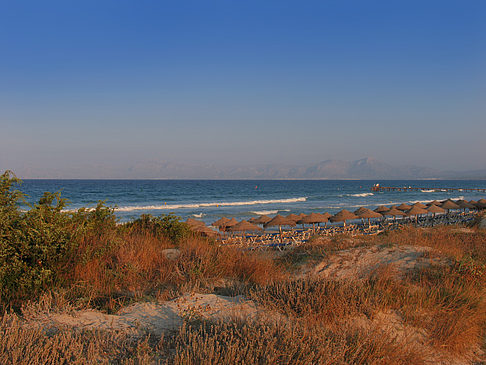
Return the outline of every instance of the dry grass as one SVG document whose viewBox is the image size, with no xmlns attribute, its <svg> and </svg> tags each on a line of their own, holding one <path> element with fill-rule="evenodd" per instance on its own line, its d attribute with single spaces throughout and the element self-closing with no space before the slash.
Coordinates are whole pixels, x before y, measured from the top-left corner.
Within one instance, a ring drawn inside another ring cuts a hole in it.
<svg viewBox="0 0 486 365">
<path fill-rule="evenodd" d="M 75 255 L 79 258 L 66 267 L 64 280 L 74 285 L 66 293 L 26 308 L 24 312 L 48 310 L 51 306 L 68 307 L 72 302 L 112 310 L 125 303 L 121 298 L 133 300 L 150 294 L 167 298 L 189 289 L 212 291 L 217 281 L 237 282 L 232 292 L 244 295 L 270 310 L 280 313 L 285 320 L 277 325 L 259 322 L 232 322 L 226 323 L 192 322 L 185 325 L 177 333 L 158 339 L 145 337 L 135 338 L 119 333 L 65 331 L 47 335 L 39 330 L 22 328 L 12 315 L 5 315 L 0 325 L 0 363 L 94 363 L 242 364 L 255 363 L 306 364 L 413 364 L 455 361 L 469 363 L 480 358 L 479 348 L 486 350 L 486 233 L 479 231 L 465 233 L 453 226 L 425 230 L 412 228 L 373 237 L 354 238 L 343 236 L 330 240 L 317 238 L 308 244 L 285 253 L 276 259 L 264 252 L 249 252 L 227 247 L 220 247 L 210 240 L 194 236 L 179 244 L 180 256 L 170 261 L 163 253 L 164 248 L 175 248 L 170 242 L 150 235 L 130 234 L 91 238 L 82 242 Z M 365 279 L 343 281 L 310 277 L 295 279 L 285 270 L 324 259 L 338 250 L 371 245 L 427 246 L 433 249 L 431 255 L 447 256 L 449 265 L 435 265 L 413 270 L 398 277 L 391 266 L 380 268 Z M 397 322 L 390 330 L 377 320 L 391 312 Z M 409 330 L 417 334 L 417 341 L 400 334 L 400 330 Z"/>
<path fill-rule="evenodd" d="M 203 323 L 198 325 L 183 327 L 175 339 L 176 349 L 176 354 L 173 360 L 174 364 L 300 364 L 418 364 L 425 363 L 420 354 L 411 347 L 405 348 L 399 345 L 385 333 L 378 330 L 366 331 L 345 326 L 333 331 L 316 327 L 310 328 L 295 324 L 287 323 L 274 326 L 257 323 L 241 323 L 219 324 Z"/>
<path fill-rule="evenodd" d="M 130 337 L 123 333 L 111 331 L 74 331 L 69 329 L 48 335 L 40 330 L 22 327 L 15 316 L 10 315 L 3 318 L 0 324 L 0 363 L 5 364 L 90 364 L 94 363 L 153 364 L 323 364 L 424 364 L 423 356 L 412 347 L 402 347 L 389 336 L 378 329 L 366 330 L 345 326 L 332 330 L 314 327 L 310 328 L 289 322 L 272 325 L 256 322 L 242 323 L 238 322 L 226 323 L 197 322 L 187 323 L 176 333 L 159 339 L 144 336 L 137 338 Z"/>
<path fill-rule="evenodd" d="M 118 332 L 94 331 L 84 331 L 78 332 L 71 330 L 67 330 L 48 335 L 38 328 L 23 328 L 15 315 L 6 315 L 0 321 L 0 364 L 27 364 L 31 365 L 44 364 L 92 364 L 97 363 L 101 364 L 129 362 L 127 363 L 142 363 L 148 358 L 143 350 L 147 343 L 147 338 L 135 340 L 126 334 Z"/>
<path fill-rule="evenodd" d="M 236 248 L 218 246 L 213 241 L 197 236 L 191 237 L 181 242 L 177 247 L 181 255 L 175 259 L 168 259 L 163 251 L 168 248 L 175 248 L 170 241 L 147 234 L 121 234 L 105 237 L 87 237 L 78 246 L 69 265 L 61 271 L 64 271 L 63 281 L 69 284 L 70 289 L 67 295 L 78 302 L 83 301 L 88 306 L 94 305 L 111 311 L 128 302 L 146 296 L 160 296 L 167 292 L 176 293 L 191 290 L 203 290 L 209 287 L 216 281 L 223 279 L 238 281 L 244 283 L 256 283 L 261 284 L 281 278 L 283 274 L 268 256 L 242 251 Z"/>
</svg>

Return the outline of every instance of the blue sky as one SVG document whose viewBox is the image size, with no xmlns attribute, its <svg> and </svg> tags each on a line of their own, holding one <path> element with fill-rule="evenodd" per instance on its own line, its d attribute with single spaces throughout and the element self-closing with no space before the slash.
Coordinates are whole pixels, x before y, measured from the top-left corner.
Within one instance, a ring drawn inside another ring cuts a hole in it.
<svg viewBox="0 0 486 365">
<path fill-rule="evenodd" d="M 353 160 L 369 155 L 386 162 L 463 170 L 486 168 L 486 3 L 482 1 L 119 1 L 0 1 L 0 168 L 23 172 L 26 168 L 63 170 L 75 166 L 86 172 L 94 165 L 125 167 L 145 161 L 167 161 L 197 164 L 211 162 L 222 165 L 248 165 L 268 163 L 305 163 L 333 159 Z"/>
</svg>

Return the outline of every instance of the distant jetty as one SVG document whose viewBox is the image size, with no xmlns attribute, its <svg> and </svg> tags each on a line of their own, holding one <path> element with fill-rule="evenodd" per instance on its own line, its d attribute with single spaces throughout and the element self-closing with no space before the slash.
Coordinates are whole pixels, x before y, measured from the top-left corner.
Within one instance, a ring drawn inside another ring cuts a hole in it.
<svg viewBox="0 0 486 365">
<path fill-rule="evenodd" d="M 382 186 L 376 183 L 370 190 L 375 192 L 384 191 L 404 191 L 402 192 L 411 191 L 436 192 L 451 192 L 455 191 L 462 192 L 486 192 L 486 188 L 444 188 L 418 187 L 407 186 L 403 187 L 396 187 Z"/>
</svg>

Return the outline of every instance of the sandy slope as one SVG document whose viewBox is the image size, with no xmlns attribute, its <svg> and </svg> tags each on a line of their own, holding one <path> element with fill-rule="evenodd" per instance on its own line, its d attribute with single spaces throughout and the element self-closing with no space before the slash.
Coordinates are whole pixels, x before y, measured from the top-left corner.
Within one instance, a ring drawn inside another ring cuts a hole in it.
<svg viewBox="0 0 486 365">
<path fill-rule="evenodd" d="M 121 309 L 117 314 L 112 315 L 93 310 L 76 311 L 72 313 L 51 313 L 41 315 L 34 319 L 29 321 L 30 325 L 41 325 L 45 330 L 67 327 L 78 329 L 122 330 L 135 333 L 142 331 L 147 331 L 159 335 L 163 332 L 178 329 L 182 324 L 184 319 L 202 319 L 217 320 L 240 319 L 255 319 L 265 314 L 253 302 L 246 300 L 241 296 L 229 297 L 210 294 L 188 294 L 161 304 L 150 302 L 140 302 Z"/>
<path fill-rule="evenodd" d="M 408 246 L 396 246 L 390 247 L 375 246 L 371 247 L 360 247 L 339 251 L 333 255 L 319 263 L 312 271 L 312 273 L 321 277 L 337 279 L 360 279 L 368 276 L 380 268 L 390 265 L 399 275 L 411 269 L 421 268 L 431 264 L 436 264 L 445 263 L 443 259 L 431 255 L 430 249 L 426 247 Z"/>
</svg>

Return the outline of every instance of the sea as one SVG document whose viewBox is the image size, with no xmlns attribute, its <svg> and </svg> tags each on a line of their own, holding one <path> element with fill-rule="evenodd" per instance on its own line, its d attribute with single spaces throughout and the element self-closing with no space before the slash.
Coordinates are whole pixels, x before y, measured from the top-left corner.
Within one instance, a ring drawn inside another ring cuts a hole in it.
<svg viewBox="0 0 486 365">
<path fill-rule="evenodd" d="M 161 215 L 174 214 L 182 219 L 193 218 L 201 220 L 209 224 L 223 216 L 240 220 L 258 216 L 264 214 L 268 215 L 298 213 L 327 212 L 333 214 L 344 208 L 353 211 L 362 206 L 373 209 L 380 205 L 385 205 L 420 202 L 425 203 L 433 200 L 458 199 L 477 200 L 486 197 L 486 193 L 458 191 L 435 191 L 431 189 L 456 188 L 486 188 L 486 181 L 458 180 L 313 180 L 32 180 L 26 179 L 18 189 L 27 195 L 27 200 L 30 204 L 37 202 L 44 192 L 61 192 L 61 196 L 69 201 L 68 210 L 76 210 L 82 207 L 93 208 L 99 200 L 114 208 L 118 221 L 123 222 L 135 219 L 143 214 Z M 371 187 L 378 182 L 382 186 L 409 187 L 407 186 L 424 188 L 418 191 L 396 192 L 372 192 Z"/>
</svg>

